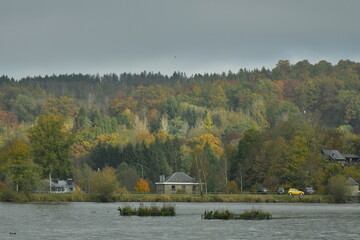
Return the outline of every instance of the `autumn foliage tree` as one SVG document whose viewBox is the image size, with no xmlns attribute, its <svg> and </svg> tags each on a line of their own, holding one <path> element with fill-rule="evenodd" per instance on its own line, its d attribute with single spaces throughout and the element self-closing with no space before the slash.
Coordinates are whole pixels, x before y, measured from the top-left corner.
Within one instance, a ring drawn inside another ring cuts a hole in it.
<svg viewBox="0 0 360 240">
<path fill-rule="evenodd" d="M 64 96 L 61 97 L 57 98 L 49 98 L 45 104 L 45 113 L 49 114 L 53 114 L 60 115 L 66 118 L 67 117 L 72 113 L 74 99 Z"/>
<path fill-rule="evenodd" d="M 228 194 L 229 193 L 233 194 L 238 192 L 238 186 L 235 181 L 229 181 L 226 186 L 226 190 Z"/>
<path fill-rule="evenodd" d="M 142 178 L 140 178 L 136 184 L 135 189 L 136 192 L 143 193 L 149 193 L 150 191 L 149 182 Z"/>
<path fill-rule="evenodd" d="M 127 96 L 123 91 L 119 91 L 117 96 L 111 100 L 110 104 L 109 109 L 112 115 L 115 116 L 118 114 L 122 113 L 124 110 L 128 109 L 133 110 L 137 105 L 137 101 L 132 98 L 131 96 Z"/>
<path fill-rule="evenodd" d="M 18 123 L 19 124 L 16 116 L 13 112 L 9 112 L 4 111 L 0 112 L 0 123 L 8 129 L 18 127 Z"/>
</svg>

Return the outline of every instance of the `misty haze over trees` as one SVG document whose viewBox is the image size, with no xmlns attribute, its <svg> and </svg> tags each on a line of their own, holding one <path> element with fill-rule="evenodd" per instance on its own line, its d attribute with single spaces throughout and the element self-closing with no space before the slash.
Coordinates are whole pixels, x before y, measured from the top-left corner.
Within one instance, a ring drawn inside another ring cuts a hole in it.
<svg viewBox="0 0 360 240">
<path fill-rule="evenodd" d="M 229 180 L 245 190 L 252 190 L 264 186 L 274 189 L 278 186 L 295 187 L 315 186 L 319 191 L 324 193 L 329 182 L 334 177 L 342 175 L 360 182 L 360 172 L 357 166 L 343 166 L 339 164 L 328 164 L 321 154 L 321 149 L 336 149 L 343 153 L 360 154 L 360 63 L 343 60 L 334 65 L 324 60 L 312 65 L 306 60 L 291 64 L 286 60 L 280 60 L 274 69 L 241 70 L 219 74 L 198 74 L 190 76 L 177 71 L 170 76 L 151 72 L 96 75 L 70 74 L 30 77 L 15 80 L 7 76 L 0 76 L 0 180 L 10 187 L 25 191 L 34 191 L 37 182 L 51 174 L 57 178 L 72 178 L 84 191 L 92 192 L 90 181 L 95 181 L 95 171 L 104 169 L 115 176 L 123 190 L 134 191 L 135 183 L 142 177 L 150 182 L 152 191 L 161 174 L 167 176 L 175 172 L 182 171 L 205 183 L 209 192 L 226 192 Z"/>
</svg>

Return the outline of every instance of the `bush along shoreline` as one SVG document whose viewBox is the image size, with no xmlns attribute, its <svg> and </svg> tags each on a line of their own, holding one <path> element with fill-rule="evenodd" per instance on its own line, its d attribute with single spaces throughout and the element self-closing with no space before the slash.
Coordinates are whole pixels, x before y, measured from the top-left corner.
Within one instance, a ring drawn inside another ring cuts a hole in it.
<svg viewBox="0 0 360 240">
<path fill-rule="evenodd" d="M 202 216 L 203 219 L 212 220 L 210 219 L 230 220 L 268 220 L 272 219 L 272 215 L 268 212 L 260 209 L 252 209 L 250 210 L 245 210 L 243 213 L 239 214 L 235 214 L 228 210 L 221 211 L 219 210 L 209 211 L 205 211 L 203 215 Z"/>
<path fill-rule="evenodd" d="M 118 212 L 119 211 L 121 216 L 175 216 L 176 214 L 174 205 L 169 205 L 165 204 L 161 207 L 159 207 L 155 205 L 153 205 L 149 207 L 141 203 L 139 207 L 140 208 L 133 208 L 129 206 L 121 207 L 118 208 Z"/>
</svg>

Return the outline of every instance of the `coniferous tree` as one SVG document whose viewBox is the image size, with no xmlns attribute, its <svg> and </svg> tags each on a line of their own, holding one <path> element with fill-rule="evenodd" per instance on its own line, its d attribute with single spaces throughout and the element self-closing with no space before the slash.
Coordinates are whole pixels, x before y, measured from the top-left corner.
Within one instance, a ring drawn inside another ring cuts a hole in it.
<svg viewBox="0 0 360 240">
<path fill-rule="evenodd" d="M 82 107 L 81 107 L 76 116 L 74 120 L 73 131 L 75 132 L 83 128 L 86 128 L 90 126 L 90 121 L 87 116 L 86 110 Z"/>
<path fill-rule="evenodd" d="M 180 109 L 180 105 L 178 101 L 176 100 L 174 96 L 170 96 L 161 106 L 160 108 L 161 110 L 161 115 L 166 114 L 170 120 L 173 119 L 178 116 Z"/>
<path fill-rule="evenodd" d="M 197 118 L 196 112 L 194 107 L 190 107 L 186 108 L 183 118 L 188 122 L 190 128 L 194 128 L 196 126 Z"/>
</svg>

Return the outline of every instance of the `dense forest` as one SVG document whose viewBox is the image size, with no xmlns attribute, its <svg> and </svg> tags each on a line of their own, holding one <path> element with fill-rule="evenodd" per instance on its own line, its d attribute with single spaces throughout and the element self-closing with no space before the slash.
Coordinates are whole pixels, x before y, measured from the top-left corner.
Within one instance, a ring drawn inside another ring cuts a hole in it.
<svg viewBox="0 0 360 240">
<path fill-rule="evenodd" d="M 244 191 L 251 191 L 263 186 L 273 189 L 279 186 L 296 187 L 314 186 L 319 192 L 326 193 L 328 184 L 335 178 L 351 177 L 360 183 L 360 172 L 358 166 L 345 166 L 335 163 L 329 164 L 321 154 L 321 149 L 336 149 L 343 153 L 360 154 L 360 63 L 343 60 L 334 65 L 324 60 L 312 65 L 306 60 L 291 64 L 286 60 L 280 60 L 273 69 L 241 69 L 237 72 L 217 74 L 197 74 L 189 76 L 178 71 L 169 76 L 151 72 L 95 75 L 71 74 L 29 77 L 14 79 L 4 75 L 0 77 L 0 189 L 6 187 L 23 191 L 34 191 L 42 180 L 49 175 L 61 179 L 72 178 L 85 192 L 92 192 L 102 172 L 104 178 L 114 176 L 123 191 L 133 191 L 138 178 L 145 178 L 153 189 L 161 174 L 167 176 L 175 172 L 182 171 L 204 183 L 206 192 L 227 192 L 235 186 Z"/>
</svg>

